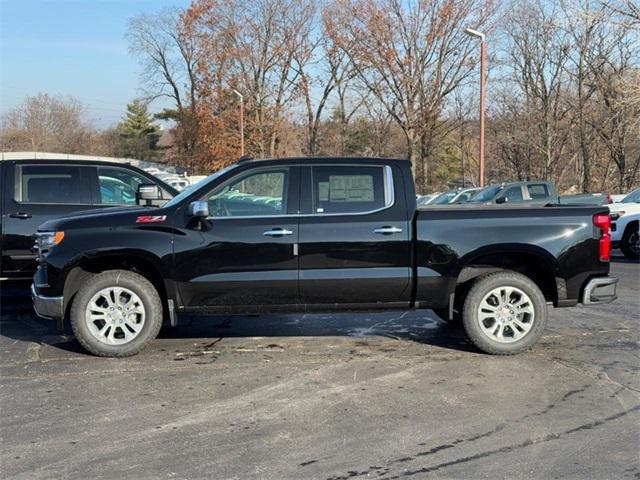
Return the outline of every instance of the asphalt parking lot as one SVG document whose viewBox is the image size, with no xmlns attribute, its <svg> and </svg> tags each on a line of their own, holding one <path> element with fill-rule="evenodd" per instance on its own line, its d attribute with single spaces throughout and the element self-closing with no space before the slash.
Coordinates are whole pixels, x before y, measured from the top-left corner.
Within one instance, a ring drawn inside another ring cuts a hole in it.
<svg viewBox="0 0 640 480">
<path fill-rule="evenodd" d="M 552 310 L 548 331 L 534 350 L 516 357 L 493 357 L 478 353 L 456 327 L 440 322 L 431 311 L 328 315 L 185 318 L 177 329 L 165 329 L 151 347 L 136 357 L 125 359 L 100 359 L 84 353 L 72 336 L 35 317 L 27 297 L 19 290 L 3 287 L 0 327 L 1 372 L 0 391 L 1 477 L 6 478 L 120 479 L 124 478 L 301 479 L 542 478 L 611 479 L 640 477 L 640 386 L 639 367 L 640 265 L 615 257 L 611 273 L 620 278 L 618 301 L 610 305 Z"/>
</svg>

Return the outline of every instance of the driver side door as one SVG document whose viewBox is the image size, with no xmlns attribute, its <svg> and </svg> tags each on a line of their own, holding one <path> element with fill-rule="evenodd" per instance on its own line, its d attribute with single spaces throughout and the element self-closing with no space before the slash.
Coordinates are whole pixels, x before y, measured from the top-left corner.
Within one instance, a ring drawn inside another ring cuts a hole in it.
<svg viewBox="0 0 640 480">
<path fill-rule="evenodd" d="M 294 166 L 276 166 L 248 170 L 233 177 L 200 198 L 208 202 L 210 216 L 197 228 L 188 224 L 184 230 L 184 237 L 175 243 L 175 268 L 181 295 L 186 308 L 214 311 L 239 311 L 246 312 L 270 310 L 279 305 L 291 311 L 298 303 L 298 254 L 299 167 Z"/>
</svg>

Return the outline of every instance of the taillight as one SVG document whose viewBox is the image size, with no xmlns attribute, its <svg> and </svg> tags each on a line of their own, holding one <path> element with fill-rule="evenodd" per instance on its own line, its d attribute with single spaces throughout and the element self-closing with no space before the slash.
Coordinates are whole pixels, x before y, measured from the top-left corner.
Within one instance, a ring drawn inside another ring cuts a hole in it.
<svg viewBox="0 0 640 480">
<path fill-rule="evenodd" d="M 609 214 L 597 214 L 593 216 L 593 223 L 601 232 L 599 243 L 599 256 L 601 261 L 610 261 L 611 243 L 611 238 L 610 234 L 611 220 Z"/>
</svg>

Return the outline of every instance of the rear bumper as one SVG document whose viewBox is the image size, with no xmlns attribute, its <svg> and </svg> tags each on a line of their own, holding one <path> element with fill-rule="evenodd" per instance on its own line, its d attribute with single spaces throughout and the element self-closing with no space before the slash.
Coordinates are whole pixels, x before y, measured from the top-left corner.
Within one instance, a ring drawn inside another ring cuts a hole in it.
<svg viewBox="0 0 640 480">
<path fill-rule="evenodd" d="M 35 312 L 40 317 L 48 319 L 62 319 L 64 315 L 63 301 L 63 297 L 51 297 L 43 296 L 38 294 L 34 285 L 32 283 L 31 288 L 31 295 Z"/>
<path fill-rule="evenodd" d="M 616 291 L 616 287 L 618 280 L 617 278 L 609 277 L 599 277 L 590 279 L 585 287 L 582 302 L 583 304 L 588 305 L 604 303 L 609 303 L 613 301 L 617 298 Z"/>
</svg>

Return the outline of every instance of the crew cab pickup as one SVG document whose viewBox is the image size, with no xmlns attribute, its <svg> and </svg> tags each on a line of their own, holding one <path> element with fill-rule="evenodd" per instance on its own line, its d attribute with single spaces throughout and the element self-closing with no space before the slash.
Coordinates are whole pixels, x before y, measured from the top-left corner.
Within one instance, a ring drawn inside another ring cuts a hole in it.
<svg viewBox="0 0 640 480">
<path fill-rule="evenodd" d="M 160 200 L 167 201 L 179 192 L 159 179 L 130 164 L 89 160 L 77 155 L 75 159 L 63 158 L 53 158 L 35 159 L 12 152 L 0 156 L 0 280 L 30 280 L 37 268 L 36 254 L 32 251 L 37 227 L 45 221 L 77 211 L 127 205 L 137 207 L 137 188 L 141 185 L 156 185 L 161 191 Z"/>
<path fill-rule="evenodd" d="M 417 209 L 410 162 L 403 160 L 365 158 L 293 158 L 241 161 L 188 188 L 159 209 L 114 209 L 97 213 L 85 212 L 41 224 L 38 234 L 39 268 L 33 279 L 32 294 L 37 314 L 59 320 L 69 316 L 74 335 L 87 350 L 100 356 L 125 356 L 137 353 L 156 336 L 165 318 L 174 326 L 181 313 L 231 314 L 408 309 L 430 308 L 447 320 L 462 322 L 470 340 L 483 352 L 509 355 L 530 348 L 540 337 L 546 324 L 548 305 L 563 307 L 613 301 L 616 297 L 616 279 L 609 277 L 610 223 L 607 207 L 512 205 L 441 206 Z"/>
</svg>

